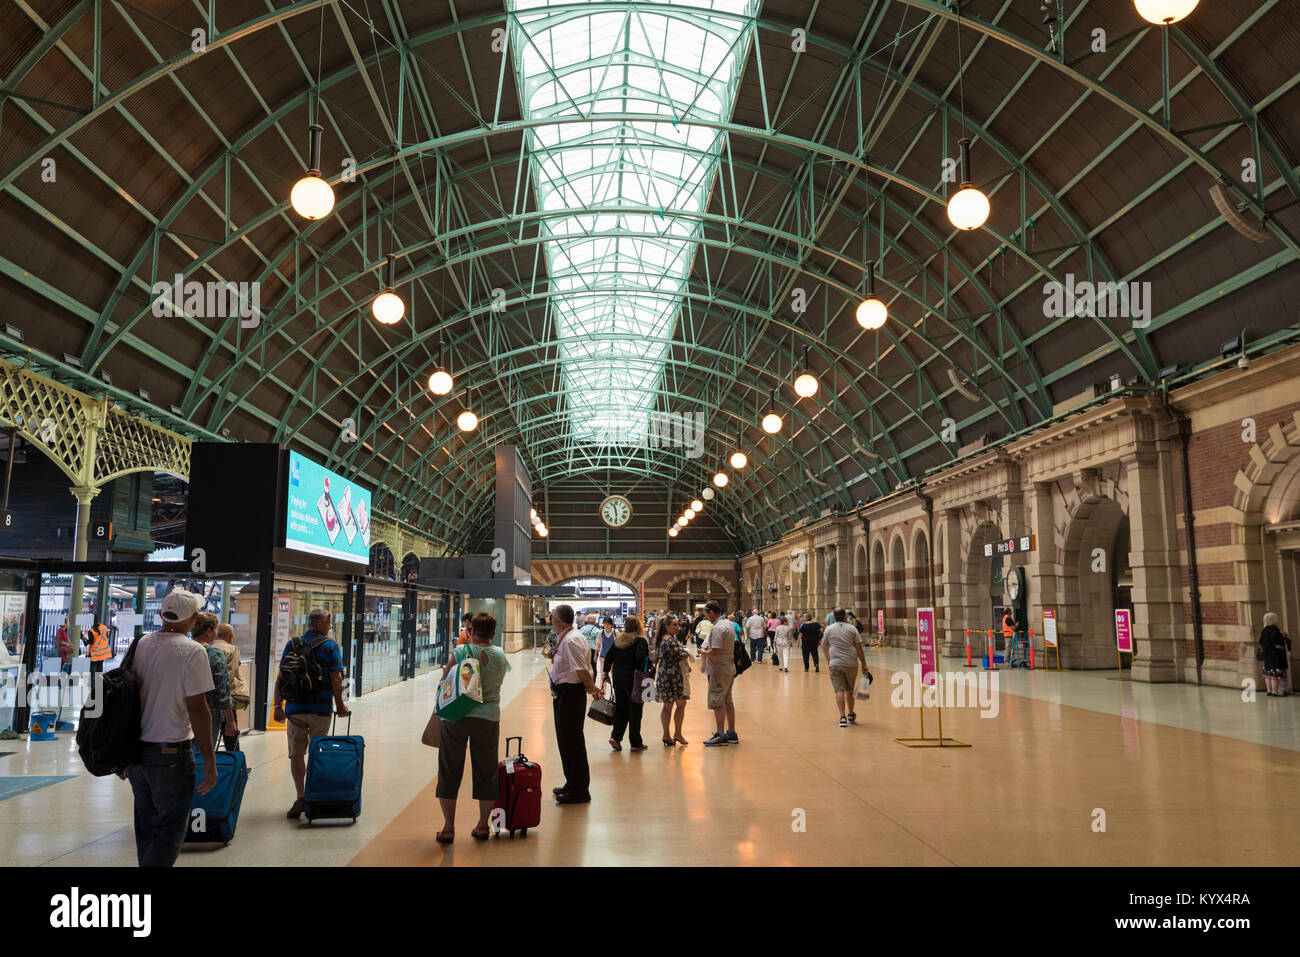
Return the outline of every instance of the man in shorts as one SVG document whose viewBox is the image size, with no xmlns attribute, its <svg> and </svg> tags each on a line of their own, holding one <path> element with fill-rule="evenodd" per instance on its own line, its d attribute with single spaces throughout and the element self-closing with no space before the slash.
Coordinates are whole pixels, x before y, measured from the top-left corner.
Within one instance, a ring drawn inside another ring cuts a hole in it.
<svg viewBox="0 0 1300 957">
<path fill-rule="evenodd" d="M 705 605 L 705 616 L 712 626 L 701 649 L 703 661 L 700 671 L 708 675 L 708 707 L 714 711 L 717 732 L 703 743 L 707 748 L 739 743 L 735 728 L 735 709 L 732 694 L 732 686 L 736 676 L 735 659 L 736 634 L 733 622 L 724 616 L 719 602 L 711 601 Z"/>
<path fill-rule="evenodd" d="M 288 751 L 297 797 L 286 815 L 289 819 L 298 820 L 303 812 L 307 755 L 311 739 L 329 733 L 332 714 L 347 717 L 350 713 L 343 700 L 343 666 L 340 646 L 328 634 L 333 624 L 328 610 L 317 608 L 308 614 L 308 631 L 301 638 L 306 646 L 318 641 L 313 652 L 320 665 L 323 679 L 313 701 L 303 702 L 275 700 L 274 720 L 286 722 Z M 285 655 L 290 651 L 286 645 Z"/>
<path fill-rule="evenodd" d="M 843 728 L 856 721 L 856 715 L 852 710 L 858 674 L 859 663 L 863 673 L 870 677 L 857 629 L 847 623 L 847 611 L 843 608 L 836 608 L 833 613 L 834 621 L 825 629 L 821 643 L 826 650 L 830 677 L 840 714 L 839 726 Z"/>
</svg>

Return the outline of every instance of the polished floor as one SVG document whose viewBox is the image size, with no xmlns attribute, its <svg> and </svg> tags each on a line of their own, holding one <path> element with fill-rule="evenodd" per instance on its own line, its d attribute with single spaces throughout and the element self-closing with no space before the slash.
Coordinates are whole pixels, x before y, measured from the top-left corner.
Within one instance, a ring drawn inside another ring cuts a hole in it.
<svg viewBox="0 0 1300 957">
<path fill-rule="evenodd" d="M 1143 685 L 1100 672 L 1001 672 L 996 717 L 982 718 L 977 708 L 944 709 L 943 732 L 973 745 L 963 749 L 910 749 L 893 740 L 919 734 L 917 709 L 894 706 L 894 673 L 910 677 L 914 652 L 872 649 L 868 654 L 877 679 L 871 700 L 858 704 L 858 725 L 840 729 L 827 675 L 757 666 L 736 682 L 740 744 L 719 750 L 701 747 L 713 724 L 698 692 L 686 715 L 687 748 L 664 749 L 655 716 L 646 724 L 646 752 L 610 752 L 605 727 L 587 722 L 594 802 L 565 808 L 544 801 L 542 824 L 525 838 L 469 839 L 477 810 L 465 781 L 454 845 L 440 846 L 432 839 L 441 822 L 433 790 L 436 755 L 418 743 L 434 690 L 431 676 L 400 684 L 355 701 L 354 730 L 367 738 L 363 815 L 355 825 L 296 825 L 282 816 L 293 796 L 282 734 L 245 737 L 252 772 L 236 838 L 228 848 L 184 850 L 179 865 L 639 865 L 973 865 L 1292 865 L 1300 831 L 1300 699 L 1259 697 L 1249 702 L 1230 689 Z M 114 778 L 96 780 L 81 771 L 71 734 L 52 742 L 0 741 L 0 777 L 76 775 L 66 780 L 0 800 L 0 860 L 9 865 L 133 865 L 130 787 Z M 526 754 L 543 765 L 545 790 L 561 782 L 543 665 L 527 651 L 512 656 L 501 733 L 523 735 Z M 927 735 L 937 731 L 930 711 Z"/>
</svg>

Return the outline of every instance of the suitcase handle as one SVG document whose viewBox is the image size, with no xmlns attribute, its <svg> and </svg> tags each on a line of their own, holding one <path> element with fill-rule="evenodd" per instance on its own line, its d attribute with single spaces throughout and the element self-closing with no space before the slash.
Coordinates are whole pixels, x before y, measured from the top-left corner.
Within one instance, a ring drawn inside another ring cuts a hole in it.
<svg viewBox="0 0 1300 957">
<path fill-rule="evenodd" d="M 510 742 L 515 741 L 519 742 L 519 748 L 518 753 L 522 758 L 522 736 L 511 736 L 506 739 L 505 757 L 510 757 Z"/>
<path fill-rule="evenodd" d="M 334 712 L 331 727 L 331 736 L 334 736 L 336 732 L 337 719 L 338 715 Z M 350 726 L 351 714 L 350 711 L 347 720 L 347 729 L 345 734 L 350 735 Z"/>
</svg>

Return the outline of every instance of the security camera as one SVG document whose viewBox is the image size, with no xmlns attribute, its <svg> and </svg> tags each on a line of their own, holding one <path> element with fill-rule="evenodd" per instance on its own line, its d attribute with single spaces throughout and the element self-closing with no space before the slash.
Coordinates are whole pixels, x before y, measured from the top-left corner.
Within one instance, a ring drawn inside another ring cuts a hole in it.
<svg viewBox="0 0 1300 957">
<path fill-rule="evenodd" d="M 1239 369 L 1244 370 L 1249 369 L 1250 363 L 1248 358 L 1244 353 L 1238 360 L 1237 365 Z"/>
</svg>

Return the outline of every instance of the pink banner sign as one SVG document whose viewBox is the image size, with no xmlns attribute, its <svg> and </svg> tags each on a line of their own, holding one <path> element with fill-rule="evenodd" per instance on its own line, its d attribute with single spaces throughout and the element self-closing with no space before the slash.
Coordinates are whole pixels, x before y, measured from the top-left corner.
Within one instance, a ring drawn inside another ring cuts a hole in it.
<svg viewBox="0 0 1300 957">
<path fill-rule="evenodd" d="M 937 684 L 937 664 L 935 626 L 935 614 L 933 608 L 918 608 L 917 613 L 918 643 L 921 671 L 921 684 L 933 686 Z"/>
<path fill-rule="evenodd" d="M 1119 652 L 1132 653 L 1131 612 L 1126 609 L 1116 609 L 1115 614 L 1117 648 Z"/>
<path fill-rule="evenodd" d="M 885 634 L 885 614 L 883 609 L 878 609 L 877 614 L 877 620 L 878 634 L 882 636 Z"/>
</svg>

